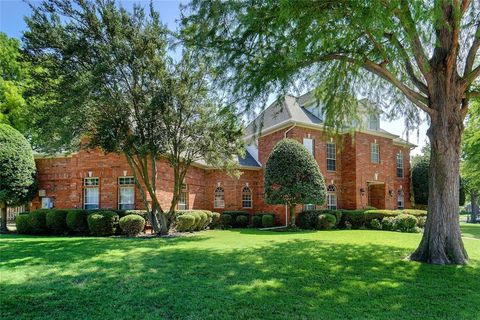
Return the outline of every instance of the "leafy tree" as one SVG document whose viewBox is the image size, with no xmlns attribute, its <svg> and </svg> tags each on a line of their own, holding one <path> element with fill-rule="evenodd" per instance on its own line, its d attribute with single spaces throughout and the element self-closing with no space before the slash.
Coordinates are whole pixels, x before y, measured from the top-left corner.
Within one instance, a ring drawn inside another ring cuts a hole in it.
<svg viewBox="0 0 480 320">
<path fill-rule="evenodd" d="M 0 207 L 1 215 L 0 232 L 6 232 L 7 206 L 22 204 L 32 199 L 34 194 L 36 168 L 32 148 L 26 139 L 16 130 L 10 126 L 5 124 L 0 124 Z"/>
<path fill-rule="evenodd" d="M 267 161 L 265 168 L 265 198 L 267 203 L 272 204 L 283 204 L 288 206 L 289 210 L 289 226 L 295 226 L 295 208 L 297 204 L 311 203 L 320 205 L 324 203 L 325 199 L 325 185 L 324 180 L 317 163 L 313 157 L 302 144 L 292 139 L 282 139 L 274 148 Z"/>
<path fill-rule="evenodd" d="M 469 192 L 472 206 L 472 221 L 475 222 L 479 213 L 478 200 L 480 192 L 480 102 L 475 102 L 470 110 L 466 123 L 466 127 L 463 135 L 462 148 L 462 160 L 463 160 L 461 169 L 463 177 L 465 178 L 467 190 Z"/>
<path fill-rule="evenodd" d="M 107 152 L 123 153 L 128 162 L 150 217 L 155 232 L 168 233 L 169 222 L 178 201 L 180 189 L 187 170 L 192 162 L 202 159 L 212 165 L 233 167 L 233 155 L 240 152 L 241 144 L 239 140 L 242 134 L 236 116 L 231 109 L 222 106 L 209 93 L 207 71 L 205 65 L 197 61 L 191 62 L 188 52 L 180 62 L 174 63 L 167 55 L 167 29 L 160 22 L 159 15 L 151 6 L 148 12 L 142 7 L 135 5 L 132 12 L 118 6 L 113 0 L 82 1 L 50 0 L 33 9 L 33 14 L 27 21 L 30 30 L 25 33 L 27 48 L 34 61 L 49 62 L 48 67 L 60 82 L 54 89 L 57 98 L 41 110 L 37 127 L 45 132 L 43 144 L 46 150 L 76 150 L 83 135 L 89 137 L 89 147 L 99 147 Z M 170 209 L 162 208 L 157 195 L 157 161 L 165 157 L 173 168 L 175 185 Z"/>
<path fill-rule="evenodd" d="M 316 90 L 317 97 L 325 102 L 326 124 L 338 127 L 351 123 L 351 115 L 357 113 L 358 103 L 347 98 L 357 94 L 367 95 L 383 105 L 385 111 L 393 117 L 407 116 L 408 124 L 418 123 L 424 114 L 431 120 L 428 135 L 432 146 L 430 167 L 429 214 L 422 240 L 418 248 L 411 256 L 412 260 L 441 264 L 465 264 L 468 259 L 461 237 L 458 218 L 459 155 L 463 121 L 468 111 L 470 99 L 480 93 L 474 86 L 480 74 L 480 66 L 477 62 L 477 52 L 480 46 L 479 1 L 436 0 L 432 1 L 416 0 L 367 1 L 349 0 L 332 1 L 328 0 L 273 1 L 251 0 L 242 2 L 215 0 L 194 0 L 183 12 L 183 34 L 186 44 L 196 47 L 200 56 L 208 58 L 223 71 L 221 80 L 238 101 L 244 101 L 247 108 L 265 100 L 269 94 L 302 88 L 313 84 L 322 90 Z"/>
</svg>

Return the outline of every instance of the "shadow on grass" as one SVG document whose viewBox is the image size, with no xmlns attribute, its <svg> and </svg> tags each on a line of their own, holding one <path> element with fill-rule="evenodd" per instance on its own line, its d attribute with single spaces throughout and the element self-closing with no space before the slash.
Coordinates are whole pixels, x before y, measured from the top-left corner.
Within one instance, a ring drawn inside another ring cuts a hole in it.
<svg viewBox="0 0 480 320">
<path fill-rule="evenodd" d="M 480 239 L 480 224 L 471 224 L 463 223 L 465 224 L 461 224 L 461 226 L 462 236 L 467 237 L 473 238 Z"/>
<path fill-rule="evenodd" d="M 478 303 L 480 299 L 480 269 L 478 265 L 465 267 L 424 265 L 400 260 L 407 252 L 402 248 L 377 245 L 347 245 L 308 240 L 292 240 L 239 249 L 230 249 L 209 244 L 209 237 L 120 241 L 115 239 L 75 238 L 59 238 L 55 241 L 45 241 L 40 238 L 13 239 L 1 245 L 0 284 L 0 319 L 73 319 L 123 319 L 127 318 L 148 319 L 226 319 L 279 319 L 308 319 L 423 318 L 445 318 L 472 319 L 478 316 Z M 238 230 L 253 235 L 248 230 Z"/>
</svg>

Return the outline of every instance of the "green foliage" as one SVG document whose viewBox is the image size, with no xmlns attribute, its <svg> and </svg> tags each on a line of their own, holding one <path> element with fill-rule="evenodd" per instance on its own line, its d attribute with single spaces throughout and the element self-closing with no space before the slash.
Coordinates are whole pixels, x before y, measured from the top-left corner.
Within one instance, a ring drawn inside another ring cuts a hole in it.
<svg viewBox="0 0 480 320">
<path fill-rule="evenodd" d="M 212 217 L 211 228 L 215 228 L 219 225 L 220 221 L 221 214 L 217 212 L 212 212 Z"/>
<path fill-rule="evenodd" d="M 335 223 L 337 224 L 341 221 L 342 215 L 343 210 L 306 210 L 299 213 L 297 222 L 299 228 L 304 229 L 308 229 L 312 230 L 316 228 L 318 221 L 318 217 L 323 214 L 333 215 L 335 218 Z"/>
<path fill-rule="evenodd" d="M 130 214 L 119 219 L 119 225 L 122 231 L 129 236 L 135 236 L 139 234 L 144 230 L 145 226 L 145 219 L 143 218 L 139 215 L 134 214 Z"/>
<path fill-rule="evenodd" d="M 398 230 L 402 232 L 415 232 L 415 228 L 417 224 L 417 219 L 415 216 L 407 214 L 401 214 L 397 216 L 396 215 L 395 220 L 396 221 L 395 225 Z"/>
<path fill-rule="evenodd" d="M 194 216 L 190 214 L 184 214 L 182 215 L 177 217 L 177 231 L 182 232 L 191 231 L 194 226 L 196 221 L 195 216 Z"/>
<path fill-rule="evenodd" d="M 258 228 L 262 227 L 262 216 L 258 215 L 256 215 L 252 217 L 252 223 L 253 227 Z"/>
<path fill-rule="evenodd" d="M 275 225 L 275 219 L 274 215 L 266 214 L 264 215 L 262 215 L 262 227 L 267 228 L 274 227 Z"/>
<path fill-rule="evenodd" d="M 320 214 L 317 218 L 316 229 L 319 230 L 326 230 L 331 229 L 335 226 L 336 222 L 336 218 L 333 214 L 325 213 L 324 214 Z"/>
<path fill-rule="evenodd" d="M 424 228 L 426 223 L 426 215 L 425 217 L 419 216 L 421 217 L 417 217 L 417 226 L 420 228 Z"/>
<path fill-rule="evenodd" d="M 29 219 L 30 227 L 32 231 L 32 233 L 37 234 L 44 234 L 48 233 L 48 230 L 46 224 L 46 219 L 47 213 L 51 211 L 51 209 L 39 209 L 34 211 L 29 214 Z"/>
<path fill-rule="evenodd" d="M 30 224 L 30 215 L 27 213 L 20 213 L 16 218 L 15 223 L 16 221 L 16 229 L 17 233 L 22 234 L 28 234 L 32 233 L 32 230 Z"/>
<path fill-rule="evenodd" d="M 381 230 L 382 228 L 381 220 L 377 219 L 372 219 L 371 223 L 370 221 L 371 228 L 377 230 Z"/>
<path fill-rule="evenodd" d="M 114 235 L 117 229 L 118 224 L 119 220 L 119 216 L 115 212 L 99 210 L 89 215 L 87 219 L 89 229 L 92 235 L 99 236 L 107 236 Z"/>
<path fill-rule="evenodd" d="M 240 216 L 244 216 L 247 218 L 247 222 L 250 216 L 248 212 L 244 211 L 224 211 L 223 214 L 227 214 L 227 215 L 231 216 L 231 217 L 230 225 L 233 227 L 243 227 L 242 225 L 238 225 L 237 222 L 237 218 Z M 248 221 L 247 223 L 248 225 Z"/>
<path fill-rule="evenodd" d="M 69 231 L 66 222 L 67 211 L 63 210 L 49 210 L 46 215 L 46 225 L 48 229 L 52 231 L 52 233 L 57 234 L 64 234 Z"/>
<path fill-rule="evenodd" d="M 462 146 L 462 160 L 461 169 L 462 175 L 465 180 L 465 183 L 469 193 L 480 193 L 480 172 L 479 168 L 480 160 L 480 102 L 478 101 L 470 106 L 469 114 L 467 118 L 463 135 Z"/>
<path fill-rule="evenodd" d="M 177 230 L 182 232 L 189 231 L 198 231 L 203 230 L 213 223 L 214 219 L 219 219 L 220 215 L 219 213 L 214 213 L 210 211 L 206 210 L 177 210 L 176 213 L 176 218 Z M 190 221 L 190 218 L 180 218 L 185 215 L 188 215 L 194 218 L 194 221 L 192 225 L 188 225 Z"/>
<path fill-rule="evenodd" d="M 243 215 L 237 215 L 235 223 L 236 227 L 243 228 L 247 227 L 248 223 L 248 217 Z"/>
<path fill-rule="evenodd" d="M 384 217 L 382 220 L 382 229 L 385 230 L 390 231 L 394 231 L 397 229 L 396 222 L 397 222 L 395 218 L 396 217 Z"/>
<path fill-rule="evenodd" d="M 5 203 L 8 205 L 20 204 L 28 201 L 33 198 L 36 186 L 35 182 L 36 168 L 32 148 L 26 139 L 18 131 L 7 125 L 0 123 L 0 203 Z"/>
<path fill-rule="evenodd" d="M 232 227 L 232 220 L 233 220 L 231 215 L 229 214 L 224 214 L 226 213 L 222 214 L 220 219 L 222 227 L 224 228 L 228 228 Z"/>
<path fill-rule="evenodd" d="M 88 214 L 89 214 L 87 210 L 79 209 L 73 209 L 67 211 L 66 220 L 66 224 L 70 230 L 74 232 L 74 233 L 85 234 L 89 232 L 87 217 L 88 219 Z"/>
<path fill-rule="evenodd" d="M 312 203 L 322 205 L 325 200 L 325 186 L 323 177 L 315 160 L 305 147 L 295 140 L 289 139 L 282 139 L 274 148 L 267 161 L 265 169 L 265 199 L 268 204 L 286 204 L 290 206 L 300 203 Z"/>
</svg>

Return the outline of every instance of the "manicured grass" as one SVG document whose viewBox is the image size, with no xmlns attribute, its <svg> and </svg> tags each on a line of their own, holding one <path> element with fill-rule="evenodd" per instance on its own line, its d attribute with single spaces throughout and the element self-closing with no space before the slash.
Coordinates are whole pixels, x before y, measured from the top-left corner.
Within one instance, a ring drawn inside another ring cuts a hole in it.
<svg viewBox="0 0 480 320">
<path fill-rule="evenodd" d="M 421 235 L 376 231 L 333 231 L 294 233 L 280 233 L 249 230 L 208 231 L 194 237 L 169 239 L 78 238 L 54 237 L 2 236 L 0 244 L 0 319 L 274 319 L 478 319 L 480 315 L 480 241 L 466 239 L 465 243 L 471 258 L 470 265 L 464 267 L 424 265 L 404 260 L 405 256 L 415 248 Z"/>
<path fill-rule="evenodd" d="M 475 224 L 467 223 L 461 223 L 462 233 L 462 234 L 464 237 L 480 239 L 480 225 L 479 223 Z"/>
</svg>

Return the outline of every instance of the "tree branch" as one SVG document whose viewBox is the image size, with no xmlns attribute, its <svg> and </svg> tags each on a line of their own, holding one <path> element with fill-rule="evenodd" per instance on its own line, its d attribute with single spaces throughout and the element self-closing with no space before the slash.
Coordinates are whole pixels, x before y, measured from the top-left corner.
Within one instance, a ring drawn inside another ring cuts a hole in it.
<svg viewBox="0 0 480 320">
<path fill-rule="evenodd" d="M 480 47 L 480 22 L 478 22 L 477 27 L 475 31 L 474 38 L 474 40 L 470 49 L 467 56 L 464 71 L 464 77 L 465 77 L 471 72 L 476 56 L 477 52 Z"/>
<path fill-rule="evenodd" d="M 466 90 L 480 75 L 480 65 L 479 65 L 474 69 L 467 75 L 463 78 L 463 89 Z"/>
</svg>

